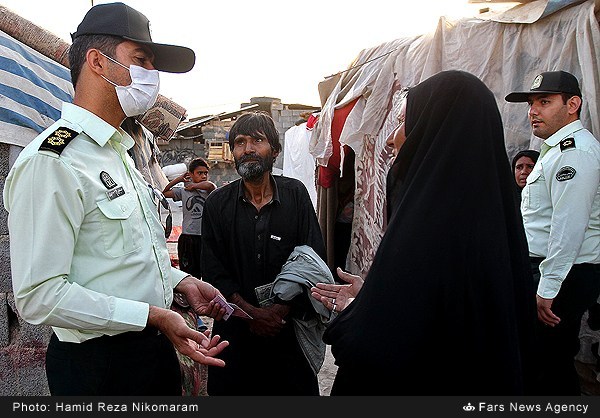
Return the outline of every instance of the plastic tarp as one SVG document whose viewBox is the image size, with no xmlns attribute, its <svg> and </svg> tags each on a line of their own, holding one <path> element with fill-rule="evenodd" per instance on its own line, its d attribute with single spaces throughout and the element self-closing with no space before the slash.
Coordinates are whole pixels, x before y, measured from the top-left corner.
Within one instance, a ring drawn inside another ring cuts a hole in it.
<svg viewBox="0 0 600 418">
<path fill-rule="evenodd" d="M 60 117 L 62 102 L 71 102 L 74 94 L 68 69 L 8 35 L 0 30 L 0 142 L 23 147 Z"/>
<path fill-rule="evenodd" d="M 315 172 L 316 165 L 314 157 L 308 152 L 308 147 L 311 134 L 311 130 L 307 128 L 307 122 L 290 127 L 284 134 L 283 173 L 284 176 L 295 178 L 300 180 L 306 187 L 314 207 L 316 210 L 317 202 Z"/>
<path fill-rule="evenodd" d="M 391 160 L 385 149 L 385 140 L 395 125 L 394 111 L 399 105 L 401 88 L 412 86 L 440 71 L 451 69 L 465 70 L 479 77 L 494 93 L 503 118 L 507 153 L 510 158 L 523 148 L 539 149 L 541 140 L 533 136 L 527 118 L 528 105 L 524 103 L 508 103 L 503 98 L 511 91 L 528 90 L 534 77 L 541 72 L 561 69 L 571 72 L 580 80 L 583 96 L 581 122 L 596 135 L 600 135 L 600 118 L 597 98 L 600 94 L 600 72 L 598 9 L 600 0 L 589 0 L 568 5 L 529 24 L 500 22 L 489 19 L 465 18 L 453 21 L 441 16 L 434 33 L 398 39 L 361 51 L 355 60 L 342 75 L 323 106 L 320 119 L 312 134 L 309 149 L 319 165 L 326 165 L 332 153 L 331 129 L 335 110 L 358 98 L 357 104 L 348 116 L 339 141 L 341 145 L 347 144 L 355 150 L 357 178 L 355 210 L 349 269 L 355 274 L 366 274 L 384 229 L 383 200 L 385 193 L 385 174 Z M 548 6 L 550 2 L 546 2 L 534 2 Z M 328 210 L 320 206 L 319 211 Z"/>
<path fill-rule="evenodd" d="M 483 18 L 506 23 L 532 23 L 564 8 L 571 5 L 584 2 L 586 0 L 539 0 L 531 1 L 529 2 L 518 5 L 508 10 L 497 13 L 491 12 L 484 14 Z"/>
</svg>

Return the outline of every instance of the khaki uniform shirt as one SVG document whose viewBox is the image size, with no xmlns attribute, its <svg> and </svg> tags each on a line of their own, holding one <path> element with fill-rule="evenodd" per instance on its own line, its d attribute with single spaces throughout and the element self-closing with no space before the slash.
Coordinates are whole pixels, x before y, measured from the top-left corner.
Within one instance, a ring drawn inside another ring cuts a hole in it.
<svg viewBox="0 0 600 418">
<path fill-rule="evenodd" d="M 577 120 L 562 128 L 553 135 L 545 140 L 541 147 L 539 159 L 527 179 L 527 183 L 522 192 L 521 208 L 530 256 L 545 258 L 540 265 L 541 277 L 537 292 L 540 297 L 553 298 L 558 294 L 562 282 L 569 272 L 573 264 L 589 263 L 600 264 L 600 145 L 591 133 Z"/>
<path fill-rule="evenodd" d="M 65 103 L 59 120 L 36 138 L 20 153 L 6 180 L 4 191 L 4 204 L 9 213 L 8 219 L 13 287 L 16 305 L 23 319 L 30 323 L 51 325 L 61 341 L 80 342 L 102 335 L 112 335 L 127 331 L 139 331 L 145 327 L 150 305 L 167 308 L 171 305 L 174 288 L 187 274 L 171 266 L 163 230 L 151 190 L 126 152 L 135 142 L 123 130 L 115 128 L 88 111 L 70 103 Z M 53 136 L 57 128 L 66 128 L 74 133 L 64 147 L 61 141 L 67 131 L 63 129 Z"/>
</svg>

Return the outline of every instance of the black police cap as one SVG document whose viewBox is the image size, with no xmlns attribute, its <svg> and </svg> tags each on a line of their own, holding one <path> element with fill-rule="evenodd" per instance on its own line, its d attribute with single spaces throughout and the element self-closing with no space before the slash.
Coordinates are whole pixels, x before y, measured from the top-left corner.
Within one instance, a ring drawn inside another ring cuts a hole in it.
<svg viewBox="0 0 600 418">
<path fill-rule="evenodd" d="M 582 96 L 578 81 L 576 77 L 570 73 L 563 71 L 554 71 L 550 72 L 544 72 L 536 76 L 529 91 L 513 92 L 509 94 L 504 99 L 509 102 L 527 102 L 531 94 L 555 94 L 566 93 L 575 96 L 583 97 Z"/>
<path fill-rule="evenodd" d="M 146 16 L 122 2 L 114 2 L 116 3 L 99 4 L 92 7 L 86 14 L 77 28 L 76 32 L 71 34 L 72 40 L 83 35 L 108 35 L 117 36 L 147 46 L 154 54 L 153 66 L 160 71 L 175 73 L 183 73 L 192 69 L 195 63 L 195 52 L 188 47 L 156 43 L 152 41 L 150 31 L 150 23 Z"/>
</svg>

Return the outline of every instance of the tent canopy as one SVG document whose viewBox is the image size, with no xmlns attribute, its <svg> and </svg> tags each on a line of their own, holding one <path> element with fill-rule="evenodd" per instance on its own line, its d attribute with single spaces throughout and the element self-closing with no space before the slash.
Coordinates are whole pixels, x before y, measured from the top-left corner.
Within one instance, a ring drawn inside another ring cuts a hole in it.
<svg viewBox="0 0 600 418">
<path fill-rule="evenodd" d="M 600 114 L 596 98 L 600 96 L 600 58 L 599 54 L 600 36 L 598 21 L 600 0 L 535 0 L 489 18 L 465 18 L 453 21 L 441 16 L 434 33 L 393 40 L 361 51 L 347 71 L 341 73 L 326 100 L 310 141 L 310 151 L 320 166 L 328 166 L 334 147 L 350 146 L 356 154 L 356 177 L 355 208 L 352 237 L 347 267 L 351 272 L 364 275 L 368 271 L 385 226 L 384 216 L 385 176 L 391 160 L 385 146 L 385 139 L 393 130 L 397 122 L 394 117 L 400 102 L 402 89 L 414 85 L 440 71 L 454 69 L 467 71 L 479 77 L 495 95 L 504 123 L 506 147 L 509 159 L 523 148 L 539 149 L 542 140 L 533 136 L 527 118 L 528 104 L 507 103 L 503 98 L 511 91 L 528 89 L 534 77 L 542 71 L 564 70 L 572 73 L 579 79 L 583 95 L 581 121 L 597 138 L 600 133 Z M 336 111 L 356 101 L 346 118 L 338 142 L 332 143 L 332 128 Z M 326 223 L 336 196 L 325 196 L 328 190 L 320 190 L 318 210 L 321 222 Z M 327 240 L 333 239 L 327 233 L 328 225 L 322 224 Z M 533 23 L 506 23 L 531 20 Z"/>
</svg>

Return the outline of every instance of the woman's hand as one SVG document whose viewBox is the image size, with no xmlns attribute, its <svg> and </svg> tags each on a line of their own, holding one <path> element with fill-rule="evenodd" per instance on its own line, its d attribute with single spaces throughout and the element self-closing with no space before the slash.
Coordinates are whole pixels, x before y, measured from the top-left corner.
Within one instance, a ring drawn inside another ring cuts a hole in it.
<svg viewBox="0 0 600 418">
<path fill-rule="evenodd" d="M 337 284 L 317 283 L 317 286 L 311 288 L 311 296 L 321 302 L 324 306 L 333 311 L 340 312 L 348 306 L 356 296 L 362 287 L 364 281 L 360 276 L 351 274 L 343 271 L 339 266 L 337 272 L 338 276 L 344 281 L 348 283 L 343 285 Z"/>
</svg>

